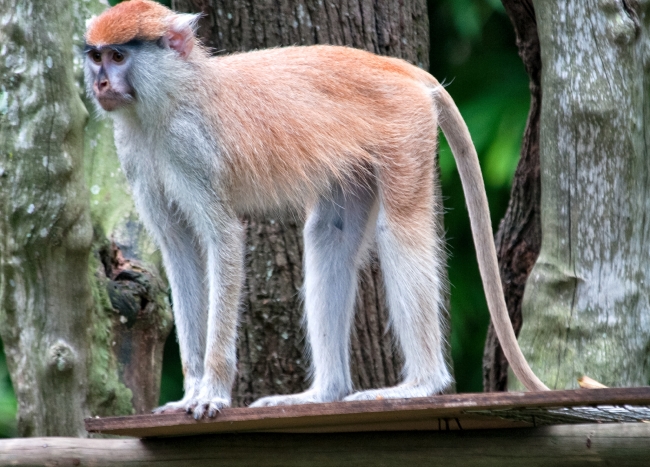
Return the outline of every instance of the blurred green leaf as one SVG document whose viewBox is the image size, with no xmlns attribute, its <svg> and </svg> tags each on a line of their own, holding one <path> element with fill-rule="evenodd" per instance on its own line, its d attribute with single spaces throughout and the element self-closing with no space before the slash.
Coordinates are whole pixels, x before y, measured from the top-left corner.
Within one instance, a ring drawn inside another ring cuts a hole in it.
<svg viewBox="0 0 650 467">
<path fill-rule="evenodd" d="M 486 151 L 484 159 L 484 176 L 486 184 L 496 188 L 501 187 L 510 187 L 513 176 L 518 162 L 522 139 L 528 109 L 520 107 L 519 102 L 510 102 L 511 106 L 509 109 L 504 109 L 500 122 L 494 137 L 489 147 Z"/>
<path fill-rule="evenodd" d="M 474 38 L 480 36 L 482 22 L 477 2 L 470 0 L 455 0 L 448 3 L 453 15 L 453 19 L 457 30 L 462 37 Z"/>
<path fill-rule="evenodd" d="M 513 28 L 499 0 L 430 0 L 428 5 L 431 25 L 431 71 L 440 80 L 448 84 L 447 89 L 452 96 L 468 126 L 478 153 L 486 184 L 492 220 L 495 229 L 504 213 L 509 199 L 512 176 L 519 160 L 520 145 L 529 107 L 528 79 L 516 48 Z M 445 226 L 449 253 L 448 270 L 451 287 L 451 344 L 458 392 L 482 392 L 482 357 L 489 316 L 476 261 L 464 196 L 453 157 L 446 141 L 441 137 L 439 154 L 441 178 L 445 209 Z"/>
<path fill-rule="evenodd" d="M 501 1 L 502 0 L 485 0 L 488 5 L 494 10 L 505 14 L 505 10 Z"/>
<path fill-rule="evenodd" d="M 3 350 L 2 344 L 0 341 L 0 438 L 16 436 L 16 418 L 17 404 L 6 363 L 6 359 Z"/>
</svg>

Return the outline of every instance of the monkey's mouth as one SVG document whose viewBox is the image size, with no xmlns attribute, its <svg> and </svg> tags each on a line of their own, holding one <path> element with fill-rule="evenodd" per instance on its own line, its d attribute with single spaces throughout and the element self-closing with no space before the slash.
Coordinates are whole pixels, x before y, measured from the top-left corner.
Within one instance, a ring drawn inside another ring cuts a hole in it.
<svg viewBox="0 0 650 467">
<path fill-rule="evenodd" d="M 109 90 L 100 94 L 96 96 L 98 102 L 102 108 L 106 111 L 113 111 L 131 103 L 134 101 L 134 97 L 132 94 L 124 93 L 120 93 L 113 90 Z"/>
</svg>

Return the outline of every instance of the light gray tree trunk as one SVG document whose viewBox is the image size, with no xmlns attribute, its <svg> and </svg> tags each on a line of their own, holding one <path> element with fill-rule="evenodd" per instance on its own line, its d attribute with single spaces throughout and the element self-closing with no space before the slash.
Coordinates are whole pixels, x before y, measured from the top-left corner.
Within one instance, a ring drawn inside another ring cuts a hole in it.
<svg viewBox="0 0 650 467">
<path fill-rule="evenodd" d="M 647 385 L 650 381 L 650 157 L 648 149 L 650 140 L 650 79 L 649 2 L 636 0 L 610 1 L 585 0 L 563 1 L 534 1 L 541 46 L 543 95 L 541 120 L 542 222 L 542 251 L 527 283 L 523 304 L 524 323 L 520 338 L 521 344 L 534 369 L 544 382 L 552 388 L 576 387 L 576 378 L 584 374 L 612 386 Z"/>
<path fill-rule="evenodd" d="M 117 167 L 110 125 L 93 119 L 84 134 L 88 114 L 82 101 L 81 48 L 86 18 L 103 10 L 108 3 L 98 0 L 58 1 L 0 0 L 0 333 L 18 402 L 18 431 L 21 436 L 86 436 L 82 419 L 89 415 L 129 414 L 151 409 L 158 401 L 162 348 L 172 323 L 165 287 L 153 269 L 136 261 L 152 250 L 134 215 L 125 181 Z M 84 148 L 87 153 L 87 175 L 92 185 L 92 211 L 83 169 Z"/>
<path fill-rule="evenodd" d="M 83 129 L 87 116 L 74 79 L 72 67 L 73 38 L 70 33 L 73 12 L 71 2 L 45 2 L 38 0 L 0 0 L 0 173 L 0 331 L 19 404 L 19 430 L 22 435 L 59 435 L 80 436 L 84 434 L 83 417 L 87 410 L 86 400 L 89 344 L 87 337 L 92 299 L 88 276 L 88 258 L 92 237 L 90 215 L 82 171 Z"/>
</svg>

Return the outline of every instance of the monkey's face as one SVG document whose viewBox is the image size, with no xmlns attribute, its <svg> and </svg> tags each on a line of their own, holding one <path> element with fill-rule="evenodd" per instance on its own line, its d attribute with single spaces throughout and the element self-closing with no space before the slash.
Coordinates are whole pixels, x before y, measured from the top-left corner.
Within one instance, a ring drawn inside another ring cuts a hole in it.
<svg viewBox="0 0 650 467">
<path fill-rule="evenodd" d="M 106 111 L 113 111 L 131 103 L 136 97 L 128 78 L 132 60 L 132 55 L 127 47 L 112 46 L 86 47 L 86 75 L 88 90 L 95 98 L 101 107 Z"/>
</svg>

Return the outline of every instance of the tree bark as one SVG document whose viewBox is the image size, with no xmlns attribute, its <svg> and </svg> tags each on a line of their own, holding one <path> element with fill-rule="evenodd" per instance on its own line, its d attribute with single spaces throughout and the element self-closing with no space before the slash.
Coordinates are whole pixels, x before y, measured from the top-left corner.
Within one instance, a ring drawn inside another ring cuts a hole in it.
<svg viewBox="0 0 650 467">
<path fill-rule="evenodd" d="M 185 11 L 203 12 L 199 32 L 203 42 L 218 53 L 291 45 L 329 44 L 344 45 L 365 49 L 375 53 L 401 57 L 427 70 L 429 41 L 427 7 L 423 0 L 373 2 L 365 0 L 350 3 L 337 0 L 326 2 L 291 0 L 276 3 L 211 0 L 174 0 L 173 8 Z M 300 323 L 301 316 L 299 294 L 302 278 L 301 220 L 261 219 L 247 219 L 248 247 L 246 292 L 246 305 L 239 329 L 239 371 L 233 394 L 233 404 L 243 406 L 262 395 L 299 392 L 307 388 L 309 364 L 303 353 L 305 336 Z M 354 338 L 351 346 L 353 383 L 359 389 L 393 385 L 399 382 L 401 358 L 394 350 L 382 289 L 382 278 L 374 260 L 360 275 L 360 292 L 358 296 Z"/>
<path fill-rule="evenodd" d="M 540 84 L 542 67 L 535 12 L 532 0 L 501 0 L 515 28 L 518 49 L 530 80 L 530 88 L 531 98 L 528 119 L 523 138 L 520 160 L 514 176 L 509 205 L 495 238 L 501 278 L 509 314 L 517 335 L 522 325 L 521 305 L 526 282 L 538 256 L 541 246 L 540 200 L 541 190 L 539 159 L 539 131 L 542 90 Z M 485 391 L 506 391 L 508 386 L 508 364 L 491 322 L 486 339 L 483 361 L 483 385 Z"/>
<path fill-rule="evenodd" d="M 647 385 L 650 381 L 650 251 L 648 247 L 650 227 L 646 219 L 650 210 L 649 184 L 650 158 L 648 152 L 650 133 L 649 106 L 648 3 L 630 0 L 601 2 L 581 0 L 572 2 L 556 1 L 534 1 L 541 46 L 543 99 L 541 111 L 542 250 L 528 282 L 524 297 L 524 326 L 521 333 L 521 344 L 535 372 L 552 388 L 576 388 L 576 377 L 586 374 L 609 386 Z"/>
<path fill-rule="evenodd" d="M 2 45 L 0 107 L 0 278 L 0 331 L 18 402 L 18 429 L 23 436 L 51 435 L 84 436 L 83 419 L 87 412 L 86 400 L 89 344 L 87 337 L 92 299 L 88 275 L 88 258 L 92 237 L 89 207 L 83 177 L 83 129 L 87 116 L 73 77 L 73 40 L 70 33 L 73 22 L 72 2 L 46 2 L 30 0 L 1 0 L 0 41 Z"/>
<path fill-rule="evenodd" d="M 99 0 L 48 3 L 0 0 L 2 46 L 0 104 L 0 332 L 18 403 L 18 431 L 21 436 L 86 436 L 83 420 L 87 415 L 129 414 L 149 410 L 158 403 L 162 347 L 172 324 L 166 289 L 153 268 L 138 263 L 135 258 L 146 243 L 137 223 L 123 177 L 110 177 L 106 167 L 117 164 L 110 125 L 91 118 L 92 123 L 84 133 L 88 114 L 80 98 L 83 88 L 80 55 L 85 19 L 107 7 Z M 84 178 L 83 161 L 84 153 L 91 162 L 86 174 L 92 185 L 92 210 Z M 109 231 L 114 241 L 127 238 L 130 248 L 113 248 L 102 232 Z"/>
</svg>

